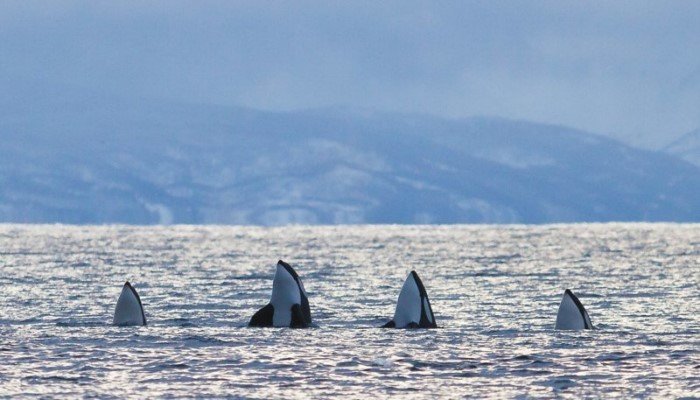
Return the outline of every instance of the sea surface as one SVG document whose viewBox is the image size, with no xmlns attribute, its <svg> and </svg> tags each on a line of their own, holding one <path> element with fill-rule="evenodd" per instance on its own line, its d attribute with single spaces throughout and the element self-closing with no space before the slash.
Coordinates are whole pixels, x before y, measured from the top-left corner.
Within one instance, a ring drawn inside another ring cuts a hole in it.
<svg viewBox="0 0 700 400">
<path fill-rule="evenodd" d="M 654 224 L 579 224 L 532 226 L 398 226 L 280 227 L 177 226 L 167 227 L 27 225 L 0 225 L 0 397 L 79 397 L 116 398 L 190 397 L 273 398 L 370 398 L 394 396 L 404 398 L 563 398 L 700 397 L 700 225 Z M 277 259 L 292 263 L 306 285 L 316 329 L 246 328 L 250 316 L 268 302 Z M 402 330 L 377 328 L 390 319 L 402 282 L 413 268 L 419 273 L 427 289 L 440 328 L 432 330 Z M 565 288 L 572 289 L 587 308 L 596 330 L 568 332 L 553 330 L 559 302 Z M 110 325 L 117 298 L 127 278 L 140 293 L 149 325 L 145 327 L 115 327 Z"/>
</svg>

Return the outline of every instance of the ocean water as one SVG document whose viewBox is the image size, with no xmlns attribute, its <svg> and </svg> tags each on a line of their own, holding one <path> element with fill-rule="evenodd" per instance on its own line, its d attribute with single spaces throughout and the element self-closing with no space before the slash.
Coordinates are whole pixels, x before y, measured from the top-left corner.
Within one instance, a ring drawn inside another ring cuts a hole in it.
<svg viewBox="0 0 700 400">
<path fill-rule="evenodd" d="M 641 397 L 671 398 L 700 397 L 700 225 L 652 224 L 587 224 L 538 226 L 364 226 L 271 228 L 207 226 L 145 227 L 107 226 L 0 225 L 0 397 L 174 397 L 293 398 L 366 398 L 397 396 L 404 398 Z M 281 258 L 293 264 L 306 286 L 316 328 L 306 330 L 246 328 L 250 316 L 268 302 L 276 261 Z M 379 329 L 390 317 L 404 278 L 414 268 L 425 283 L 440 329 L 429 330 Z M 114 327 L 110 325 L 116 299 L 126 278 L 139 290 L 149 323 L 148 327 Z M 552 329 L 563 289 L 572 288 L 586 307 L 596 329 L 592 331 L 563 332 Z"/>
</svg>

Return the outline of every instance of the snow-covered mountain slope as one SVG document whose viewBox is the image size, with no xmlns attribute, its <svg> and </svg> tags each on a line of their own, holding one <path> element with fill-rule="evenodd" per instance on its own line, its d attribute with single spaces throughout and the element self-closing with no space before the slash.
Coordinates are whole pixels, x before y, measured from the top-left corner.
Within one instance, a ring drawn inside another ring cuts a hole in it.
<svg viewBox="0 0 700 400">
<path fill-rule="evenodd" d="M 699 166 L 700 166 L 700 129 L 688 133 L 681 137 L 665 148 L 665 151 L 669 153 L 682 158 L 687 161 Z"/>
<path fill-rule="evenodd" d="M 0 221 L 19 222 L 112 223 L 210 223 L 274 225 L 296 223 L 417 223 L 607 221 L 700 221 L 700 168 L 662 153 L 638 150 L 605 138 L 562 127 L 490 118 L 479 118 L 457 121 L 422 116 L 347 111 L 331 109 L 286 113 L 275 113 L 228 107 L 176 104 L 108 97 L 99 94 L 18 87 L 13 94 L 0 95 Z"/>
</svg>

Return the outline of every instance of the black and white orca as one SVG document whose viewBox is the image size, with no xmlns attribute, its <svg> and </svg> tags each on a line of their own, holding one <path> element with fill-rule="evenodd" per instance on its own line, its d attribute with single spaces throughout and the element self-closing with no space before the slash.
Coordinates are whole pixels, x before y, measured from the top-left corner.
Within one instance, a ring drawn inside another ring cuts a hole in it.
<svg viewBox="0 0 700 400">
<path fill-rule="evenodd" d="M 123 287 L 116 306 L 113 321 L 113 325 L 126 326 L 143 326 L 147 325 L 146 319 L 140 297 L 131 284 L 127 281 Z"/>
<path fill-rule="evenodd" d="M 560 330 L 570 330 L 593 329 L 593 327 L 588 314 L 584 307 L 577 297 L 568 289 L 566 289 L 559 307 L 556 322 L 555 329 Z"/>
<path fill-rule="evenodd" d="M 304 328 L 311 326 L 312 322 L 308 298 L 301 280 L 295 270 L 288 264 L 281 260 L 277 262 L 276 272 L 273 281 L 273 287 L 270 302 L 253 315 L 248 325 L 250 327 L 281 327 Z"/>
<path fill-rule="evenodd" d="M 436 328 L 437 326 L 427 293 L 421 280 L 415 271 L 411 271 L 404 283 L 398 298 L 396 309 L 393 319 L 383 326 L 386 328 Z"/>
</svg>

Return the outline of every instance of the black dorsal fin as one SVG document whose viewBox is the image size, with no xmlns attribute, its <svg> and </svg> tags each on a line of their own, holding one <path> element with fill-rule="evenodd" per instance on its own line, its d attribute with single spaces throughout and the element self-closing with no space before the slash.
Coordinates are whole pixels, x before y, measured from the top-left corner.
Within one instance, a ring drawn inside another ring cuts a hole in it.
<svg viewBox="0 0 700 400">
<path fill-rule="evenodd" d="M 291 319 L 290 328 L 306 328 L 310 325 L 305 321 L 305 317 L 303 314 L 302 309 L 300 305 L 295 303 L 291 308 Z"/>
<path fill-rule="evenodd" d="M 382 328 L 395 328 L 396 326 L 396 324 L 394 320 L 391 320 L 382 326 Z"/>
<path fill-rule="evenodd" d="M 259 310 L 252 316 L 250 321 L 248 325 L 250 327 L 271 327 L 273 323 L 274 308 L 272 304 L 268 304 Z"/>
</svg>

